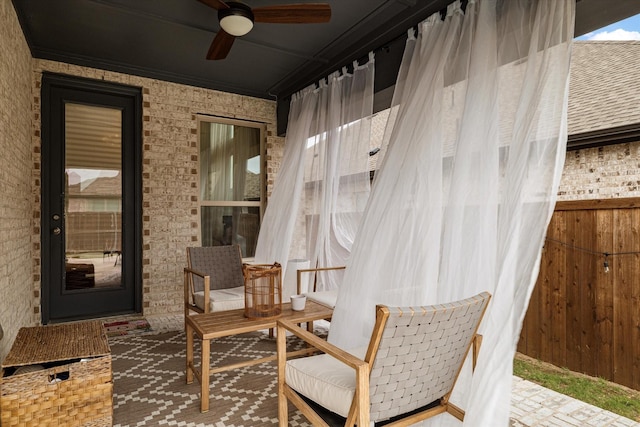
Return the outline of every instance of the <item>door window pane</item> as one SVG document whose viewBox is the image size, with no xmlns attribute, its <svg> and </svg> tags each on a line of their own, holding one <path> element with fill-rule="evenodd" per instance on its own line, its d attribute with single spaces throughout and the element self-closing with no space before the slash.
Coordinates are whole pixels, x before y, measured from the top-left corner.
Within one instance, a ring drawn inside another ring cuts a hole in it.
<svg viewBox="0 0 640 427">
<path fill-rule="evenodd" d="M 122 191 L 121 154 L 122 148 L 122 122 L 121 111 L 117 109 L 69 103 L 65 105 L 65 206 L 64 213 L 66 290 L 118 287 L 122 285 L 121 271 Z"/>
</svg>

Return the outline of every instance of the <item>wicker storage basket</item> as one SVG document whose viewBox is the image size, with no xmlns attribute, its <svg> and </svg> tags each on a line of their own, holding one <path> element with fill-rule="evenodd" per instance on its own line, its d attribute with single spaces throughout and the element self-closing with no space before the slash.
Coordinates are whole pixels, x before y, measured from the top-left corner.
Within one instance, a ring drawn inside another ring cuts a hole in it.
<svg viewBox="0 0 640 427">
<path fill-rule="evenodd" d="M 112 426 L 112 376 L 110 351 L 104 328 L 100 322 L 95 321 L 20 329 L 10 352 L 2 364 L 2 376 L 0 380 L 0 418 L 2 426 Z"/>
</svg>

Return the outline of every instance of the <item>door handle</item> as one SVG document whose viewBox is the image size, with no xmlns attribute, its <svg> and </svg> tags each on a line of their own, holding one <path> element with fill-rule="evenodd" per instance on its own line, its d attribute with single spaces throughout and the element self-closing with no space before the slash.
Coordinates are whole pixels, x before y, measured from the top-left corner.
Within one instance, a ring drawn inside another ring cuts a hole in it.
<svg viewBox="0 0 640 427">
<path fill-rule="evenodd" d="M 59 235 L 61 234 L 61 230 L 60 227 L 55 227 L 52 231 L 54 235 Z"/>
</svg>

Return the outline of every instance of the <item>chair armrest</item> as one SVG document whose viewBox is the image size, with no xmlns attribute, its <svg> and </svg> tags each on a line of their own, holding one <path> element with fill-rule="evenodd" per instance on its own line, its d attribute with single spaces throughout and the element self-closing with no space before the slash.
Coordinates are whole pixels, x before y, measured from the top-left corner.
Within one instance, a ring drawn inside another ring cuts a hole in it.
<svg viewBox="0 0 640 427">
<path fill-rule="evenodd" d="M 277 336 L 287 337 L 285 331 L 288 331 L 316 349 L 333 357 L 345 364 L 357 370 L 363 366 L 368 366 L 368 363 L 324 340 L 300 327 L 296 324 L 288 320 L 281 319 L 277 321 Z M 278 352 L 286 352 L 286 341 L 283 341 L 285 348 L 278 347 Z"/>
<path fill-rule="evenodd" d="M 316 272 L 314 273 L 321 271 L 340 270 L 344 270 L 347 266 L 338 266 L 336 267 L 321 267 L 305 269 L 297 269 L 297 293 L 300 294 L 301 292 L 301 279 L 302 273 Z M 316 276 L 314 276 L 314 280 L 313 289 L 314 293 L 316 290 Z"/>
<path fill-rule="evenodd" d="M 287 416 L 287 408 L 286 403 L 282 404 L 282 399 L 291 399 L 304 414 L 312 420 L 323 421 L 313 411 L 295 392 L 286 382 L 286 364 L 287 360 L 286 343 L 286 331 L 290 332 L 315 348 L 345 364 L 355 370 L 355 398 L 358 402 L 357 406 L 352 405 L 347 421 L 351 420 L 352 426 L 354 421 L 360 426 L 369 426 L 370 422 L 369 413 L 370 400 L 369 391 L 370 364 L 301 328 L 291 321 L 279 319 L 277 323 L 277 353 L 279 408 L 279 414 L 281 426 L 283 418 Z"/>
<path fill-rule="evenodd" d="M 197 275 L 198 276 L 204 278 L 206 277 L 205 273 L 203 273 L 197 270 L 187 267 L 185 267 L 184 270 L 185 273 Z"/>
<path fill-rule="evenodd" d="M 185 310 L 189 304 L 195 307 L 195 300 L 192 296 L 196 293 L 193 287 L 193 281 L 190 275 L 195 275 L 201 277 L 203 280 L 204 301 L 205 301 L 203 309 L 204 313 L 209 313 L 210 283 L 210 276 L 189 267 L 184 267 L 185 305 Z"/>
</svg>

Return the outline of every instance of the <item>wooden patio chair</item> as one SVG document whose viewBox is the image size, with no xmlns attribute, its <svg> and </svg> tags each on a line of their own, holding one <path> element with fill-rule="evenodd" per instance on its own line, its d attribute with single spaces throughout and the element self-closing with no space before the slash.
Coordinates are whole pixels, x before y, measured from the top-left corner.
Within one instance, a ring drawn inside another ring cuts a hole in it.
<svg viewBox="0 0 640 427">
<path fill-rule="evenodd" d="M 297 293 L 299 294 L 304 293 L 308 300 L 315 302 L 330 308 L 335 308 L 335 304 L 337 300 L 337 289 L 333 290 L 317 291 L 317 276 L 319 272 L 339 270 L 344 270 L 346 266 L 338 266 L 336 267 L 320 267 L 304 269 L 297 269 Z M 302 292 L 302 274 L 313 273 L 313 283 L 312 290 L 306 292 Z"/>
<path fill-rule="evenodd" d="M 407 426 L 441 413 L 448 412 L 460 420 L 464 420 L 464 411 L 448 401 L 471 346 L 474 366 L 477 358 L 481 337 L 476 333 L 490 299 L 490 294 L 485 292 L 471 298 L 456 302 L 426 307 L 390 307 L 379 305 L 376 310 L 376 322 L 368 347 L 347 352 L 300 328 L 288 321 L 279 320 L 277 324 L 279 421 L 281 427 L 288 424 L 288 401 L 292 402 L 314 426 L 329 426 L 326 415 L 335 420 L 336 415 L 344 419 L 344 426 L 368 426 L 376 422 L 390 422 L 389 426 Z M 291 332 L 325 354 L 287 360 L 285 331 Z"/>
<path fill-rule="evenodd" d="M 244 283 L 243 264 L 240 245 L 227 245 L 225 246 L 197 247 L 187 247 L 187 265 L 184 269 L 184 300 L 185 316 L 189 316 L 191 312 L 203 313 L 244 308 Z"/>
</svg>

